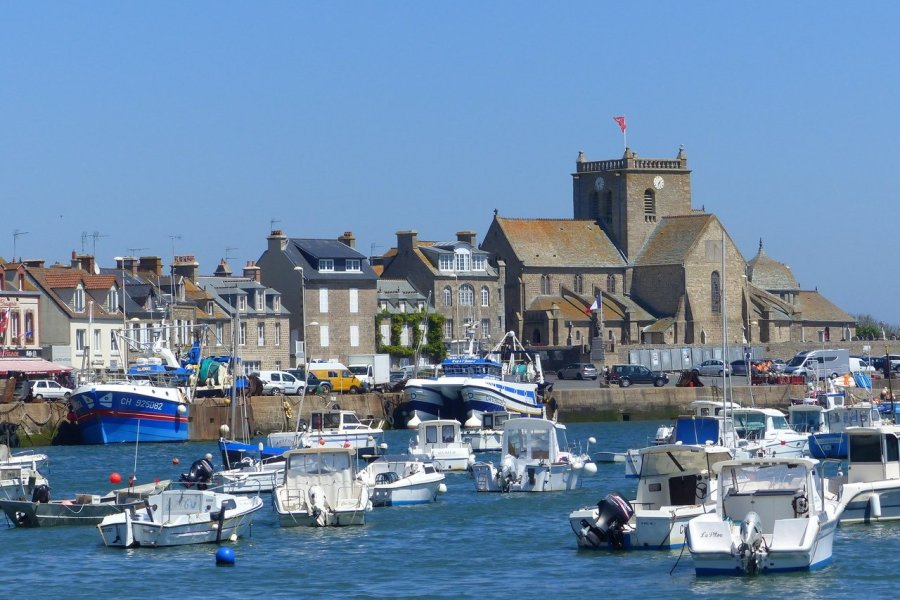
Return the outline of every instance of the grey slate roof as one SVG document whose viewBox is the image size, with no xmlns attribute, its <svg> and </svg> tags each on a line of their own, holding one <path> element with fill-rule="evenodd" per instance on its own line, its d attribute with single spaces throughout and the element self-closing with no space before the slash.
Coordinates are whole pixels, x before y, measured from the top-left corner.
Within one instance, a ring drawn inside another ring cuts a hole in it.
<svg viewBox="0 0 900 600">
<path fill-rule="evenodd" d="M 303 267 L 305 279 L 311 281 L 332 281 L 336 280 L 361 281 L 376 281 L 378 277 L 372 269 L 368 262 L 367 257 L 356 250 L 337 240 L 317 239 L 291 238 L 287 242 L 284 252 L 287 257 L 293 264 Z M 335 271 L 319 273 L 318 268 L 318 259 L 333 259 L 335 263 Z M 346 259 L 356 259 L 360 261 L 360 271 L 348 272 L 342 270 Z"/>
<path fill-rule="evenodd" d="M 771 291 L 799 290 L 799 285 L 788 266 L 773 259 L 766 254 L 760 241 L 759 253 L 748 262 L 748 276 L 751 282 L 758 287 Z"/>
<path fill-rule="evenodd" d="M 647 266 L 652 265 L 667 265 L 684 263 L 687 256 L 705 229 L 715 217 L 710 214 L 696 215 L 670 216 L 661 218 L 659 222 L 635 258 L 635 265 Z"/>
</svg>

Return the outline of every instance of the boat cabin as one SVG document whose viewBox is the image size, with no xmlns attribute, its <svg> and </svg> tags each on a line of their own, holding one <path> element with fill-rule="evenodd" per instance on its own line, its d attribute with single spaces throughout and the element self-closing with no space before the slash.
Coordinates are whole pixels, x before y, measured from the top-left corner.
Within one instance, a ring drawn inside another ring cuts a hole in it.
<svg viewBox="0 0 900 600">
<path fill-rule="evenodd" d="M 324 411 L 312 411 L 310 415 L 309 431 L 320 432 L 327 430 L 367 429 L 368 426 L 360 422 L 355 412 L 347 410 L 328 410 Z"/>
<path fill-rule="evenodd" d="M 445 359 L 441 364 L 443 376 L 448 377 L 462 377 L 485 378 L 500 379 L 502 375 L 502 365 L 492 361 L 476 357 L 456 357 Z"/>
<path fill-rule="evenodd" d="M 678 444 L 671 444 L 645 448 L 641 452 L 641 467 L 636 498 L 633 504 L 646 510 L 657 510 L 664 506 L 683 505 L 693 505 L 705 501 L 711 492 L 710 477 L 715 463 L 731 459 L 731 455 L 727 448 L 720 446 L 694 446 Z"/>
<path fill-rule="evenodd" d="M 900 427 L 892 425 L 886 425 L 879 427 L 862 427 L 849 429 L 845 432 L 848 436 L 848 468 L 847 483 L 858 483 L 900 479 Z"/>
<path fill-rule="evenodd" d="M 776 436 L 778 432 L 794 432 L 782 411 L 776 409 L 762 408 L 741 408 L 734 410 L 732 414 L 736 431 L 741 439 L 752 440 L 769 439 Z"/>
<path fill-rule="evenodd" d="M 418 429 L 418 434 L 419 444 L 430 447 L 440 447 L 452 444 L 461 444 L 462 442 L 459 422 L 455 420 L 443 419 L 425 421 L 419 424 Z"/>
<path fill-rule="evenodd" d="M 513 418 L 504 422 L 502 448 L 505 453 L 519 460 L 536 462 L 547 461 L 553 463 L 564 462 L 568 456 L 568 445 L 565 426 L 545 419 L 527 418 Z"/>
</svg>

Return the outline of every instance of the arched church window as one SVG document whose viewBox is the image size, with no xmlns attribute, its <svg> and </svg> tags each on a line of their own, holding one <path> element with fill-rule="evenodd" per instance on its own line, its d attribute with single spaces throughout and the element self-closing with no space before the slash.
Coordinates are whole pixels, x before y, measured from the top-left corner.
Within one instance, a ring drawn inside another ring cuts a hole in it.
<svg viewBox="0 0 900 600">
<path fill-rule="evenodd" d="M 616 281 L 614 275 L 607 275 L 607 282 L 606 286 L 607 292 L 612 293 L 616 293 Z"/>
<path fill-rule="evenodd" d="M 550 294 L 550 274 L 546 274 L 541 276 L 541 294 L 546 295 Z"/>
<path fill-rule="evenodd" d="M 711 311 L 714 313 L 721 313 L 721 290 L 720 275 L 718 271 L 714 271 L 711 275 Z"/>
<path fill-rule="evenodd" d="M 652 222 L 656 221 L 656 213 L 655 192 L 651 189 L 648 188 L 644 194 L 644 211 L 645 221 Z"/>
<path fill-rule="evenodd" d="M 577 273 L 574 277 L 574 291 L 577 293 L 583 293 L 583 276 Z"/>
</svg>

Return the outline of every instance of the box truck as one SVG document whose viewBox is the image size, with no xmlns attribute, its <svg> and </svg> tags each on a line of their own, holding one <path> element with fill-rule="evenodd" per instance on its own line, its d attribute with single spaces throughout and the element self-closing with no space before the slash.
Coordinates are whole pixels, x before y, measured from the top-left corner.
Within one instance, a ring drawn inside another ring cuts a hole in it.
<svg viewBox="0 0 900 600">
<path fill-rule="evenodd" d="M 386 354 L 350 354 L 348 357 L 348 368 L 363 384 L 367 391 L 380 391 L 390 383 L 390 355 Z"/>
</svg>

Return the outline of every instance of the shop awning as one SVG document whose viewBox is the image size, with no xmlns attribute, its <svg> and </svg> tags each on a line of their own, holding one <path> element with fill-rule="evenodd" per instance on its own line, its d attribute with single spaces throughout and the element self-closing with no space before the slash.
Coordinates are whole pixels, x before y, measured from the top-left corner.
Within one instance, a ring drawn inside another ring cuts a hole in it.
<svg viewBox="0 0 900 600">
<path fill-rule="evenodd" d="M 42 359 L 0 359 L 0 377 L 5 377 L 11 372 L 21 372 L 29 375 L 38 374 L 56 374 L 72 371 L 71 367 L 64 366 Z"/>
</svg>

